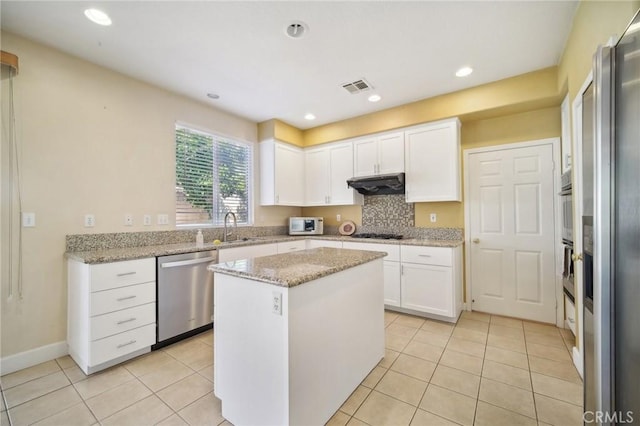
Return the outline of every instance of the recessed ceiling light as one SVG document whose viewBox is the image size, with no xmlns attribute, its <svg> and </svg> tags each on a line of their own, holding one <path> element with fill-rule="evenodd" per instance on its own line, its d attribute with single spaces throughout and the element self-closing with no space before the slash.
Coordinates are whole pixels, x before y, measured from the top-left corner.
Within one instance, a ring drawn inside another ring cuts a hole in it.
<svg viewBox="0 0 640 426">
<path fill-rule="evenodd" d="M 300 38 L 308 32 L 309 28 L 307 24 L 301 21 L 293 21 L 285 28 L 285 32 L 289 37 L 294 38 Z"/>
<path fill-rule="evenodd" d="M 377 102 L 381 100 L 381 96 L 377 94 L 373 94 L 369 96 L 368 99 L 369 102 Z"/>
<path fill-rule="evenodd" d="M 90 20 L 95 23 L 104 26 L 108 26 L 112 24 L 110 17 L 104 12 L 100 10 L 91 8 L 84 11 L 85 16 Z"/>
<path fill-rule="evenodd" d="M 308 113 L 303 117 L 307 120 L 315 120 L 316 118 L 316 116 L 315 115 L 311 113 Z"/>
<path fill-rule="evenodd" d="M 207 93 L 207 97 L 208 97 L 215 100 L 215 99 L 219 99 L 221 97 L 217 94 L 213 93 Z"/>
<path fill-rule="evenodd" d="M 455 75 L 458 77 L 465 77 L 469 75 L 473 72 L 473 69 L 470 67 L 465 66 L 456 71 Z"/>
</svg>

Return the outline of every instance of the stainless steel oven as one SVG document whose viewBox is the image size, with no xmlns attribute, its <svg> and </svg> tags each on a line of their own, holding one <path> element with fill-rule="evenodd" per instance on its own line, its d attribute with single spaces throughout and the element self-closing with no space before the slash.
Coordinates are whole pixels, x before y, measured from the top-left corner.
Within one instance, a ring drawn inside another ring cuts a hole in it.
<svg viewBox="0 0 640 426">
<path fill-rule="evenodd" d="M 562 188 L 560 194 L 560 198 L 562 209 L 562 238 L 563 242 L 573 244 L 573 206 L 572 193 L 571 174 L 571 170 L 570 170 L 562 175 L 561 180 Z"/>
</svg>

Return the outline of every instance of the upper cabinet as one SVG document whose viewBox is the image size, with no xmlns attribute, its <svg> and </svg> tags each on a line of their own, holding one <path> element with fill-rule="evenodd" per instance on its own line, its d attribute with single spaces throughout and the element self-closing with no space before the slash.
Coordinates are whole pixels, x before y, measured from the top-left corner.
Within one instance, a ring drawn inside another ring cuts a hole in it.
<svg viewBox="0 0 640 426">
<path fill-rule="evenodd" d="M 353 177 L 353 144 L 349 141 L 305 150 L 305 206 L 361 204 L 363 200 L 362 196 L 352 189 L 347 187 L 346 180 Z"/>
<path fill-rule="evenodd" d="M 426 202 L 461 201 L 460 166 L 460 120 L 453 118 L 410 128 L 404 131 L 405 176 L 406 202 Z"/>
<path fill-rule="evenodd" d="M 353 143 L 354 157 L 354 172 L 353 176 L 368 176 L 380 174 L 398 173 L 404 171 L 404 132 L 394 132 L 381 134 L 355 140 Z"/>
<path fill-rule="evenodd" d="M 260 171 L 261 205 L 304 206 L 304 152 L 301 148 L 271 139 L 260 143 Z"/>
</svg>

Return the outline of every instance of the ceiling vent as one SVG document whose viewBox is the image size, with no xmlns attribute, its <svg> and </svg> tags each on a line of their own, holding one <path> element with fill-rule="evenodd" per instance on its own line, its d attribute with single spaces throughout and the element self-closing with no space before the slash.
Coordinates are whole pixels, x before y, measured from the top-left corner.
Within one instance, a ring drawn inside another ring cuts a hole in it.
<svg viewBox="0 0 640 426">
<path fill-rule="evenodd" d="M 350 93 L 355 94 L 372 89 L 372 86 L 363 78 L 353 82 L 342 84 L 342 87 Z"/>
</svg>

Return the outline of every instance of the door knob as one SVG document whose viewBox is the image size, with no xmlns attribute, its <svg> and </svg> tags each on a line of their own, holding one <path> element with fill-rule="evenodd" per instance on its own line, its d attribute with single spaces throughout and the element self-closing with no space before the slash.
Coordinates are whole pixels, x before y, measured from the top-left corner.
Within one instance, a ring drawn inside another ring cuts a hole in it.
<svg viewBox="0 0 640 426">
<path fill-rule="evenodd" d="M 480 241 L 480 239 L 478 238 L 474 238 L 472 241 L 473 243 L 478 244 Z"/>
<path fill-rule="evenodd" d="M 583 260 L 583 256 L 580 252 L 580 254 L 572 254 L 571 259 L 574 261 L 581 261 Z"/>
</svg>

